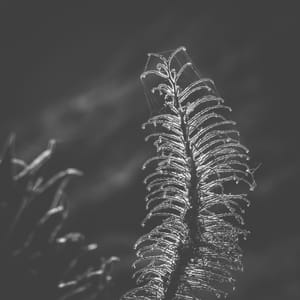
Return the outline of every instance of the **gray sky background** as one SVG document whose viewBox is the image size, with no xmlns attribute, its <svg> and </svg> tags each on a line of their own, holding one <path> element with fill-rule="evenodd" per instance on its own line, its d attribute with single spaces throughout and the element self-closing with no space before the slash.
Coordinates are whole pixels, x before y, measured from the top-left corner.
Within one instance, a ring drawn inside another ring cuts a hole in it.
<svg viewBox="0 0 300 300">
<path fill-rule="evenodd" d="M 237 121 L 243 143 L 251 150 L 253 166 L 263 163 L 256 176 L 258 187 L 250 197 L 252 204 L 246 215 L 247 224 L 252 233 L 247 242 L 243 243 L 245 255 L 245 272 L 239 275 L 237 290 L 229 299 L 236 300 L 296 300 L 300 299 L 300 261 L 299 180 L 300 176 L 299 141 L 299 50 L 299 21 L 298 10 L 286 2 L 280 6 L 270 2 L 236 1 L 46 1 L 3 1 L 0 5 L 0 141 L 2 145 L 10 132 L 17 133 L 17 153 L 21 158 L 30 159 L 45 147 L 49 139 L 54 138 L 60 141 L 52 170 L 70 166 L 82 169 L 86 175 L 69 187 L 71 214 L 69 228 L 82 231 L 90 238 L 99 241 L 105 255 L 119 255 L 122 261 L 116 271 L 116 298 L 132 284 L 129 266 L 135 256 L 131 246 L 142 231 L 139 224 L 145 214 L 142 163 L 153 153 L 150 145 L 145 143 L 141 125 L 149 115 L 148 107 L 139 78 L 146 62 L 146 53 L 168 50 L 184 45 L 201 72 L 214 80 L 219 91 L 228 105 L 233 108 L 232 118 Z"/>
</svg>

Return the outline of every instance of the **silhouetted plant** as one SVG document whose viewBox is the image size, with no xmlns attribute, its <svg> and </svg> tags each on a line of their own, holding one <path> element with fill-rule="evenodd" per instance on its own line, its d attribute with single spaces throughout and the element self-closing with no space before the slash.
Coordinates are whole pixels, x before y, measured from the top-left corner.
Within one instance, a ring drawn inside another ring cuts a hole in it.
<svg viewBox="0 0 300 300">
<path fill-rule="evenodd" d="M 82 299 L 105 299 L 111 279 L 111 264 L 118 259 L 114 257 L 106 259 L 100 257 L 97 244 L 87 244 L 83 235 L 76 232 L 62 233 L 64 222 L 68 214 L 67 203 L 64 192 L 67 183 L 72 177 L 80 175 L 79 171 L 72 169 L 61 171 L 48 179 L 44 178 L 40 169 L 51 159 L 54 147 L 54 142 L 49 142 L 49 147 L 29 164 L 14 157 L 14 139 L 11 138 L 4 151 L 0 165 L 0 295 L 0 299 L 12 300 L 21 299 L 77 300 Z"/>
<path fill-rule="evenodd" d="M 123 296 L 123 300 L 149 300 L 158 299 L 171 300 L 206 299 L 213 295 L 217 297 L 226 296 L 234 286 L 234 272 L 242 270 L 241 250 L 238 244 L 240 237 L 246 238 L 247 232 L 243 227 L 243 219 L 244 207 L 249 205 L 246 194 L 238 192 L 232 194 L 230 191 L 235 190 L 231 183 L 245 183 L 252 191 L 255 186 L 253 171 L 248 166 L 248 149 L 239 142 L 239 133 L 234 127 L 235 123 L 225 116 L 231 109 L 223 104 L 223 100 L 218 94 L 212 80 L 201 77 L 186 52 L 185 48 L 181 47 L 175 50 L 159 54 L 149 54 L 145 70 L 141 77 L 154 115 L 142 126 L 151 131 L 146 140 L 152 139 L 157 152 L 156 156 L 147 160 L 144 166 L 149 171 L 145 181 L 148 192 L 146 199 L 146 206 L 149 211 L 143 223 L 158 217 L 162 222 L 136 241 L 137 258 L 133 266 L 137 269 L 134 274 L 138 287 L 128 292 Z"/>
</svg>

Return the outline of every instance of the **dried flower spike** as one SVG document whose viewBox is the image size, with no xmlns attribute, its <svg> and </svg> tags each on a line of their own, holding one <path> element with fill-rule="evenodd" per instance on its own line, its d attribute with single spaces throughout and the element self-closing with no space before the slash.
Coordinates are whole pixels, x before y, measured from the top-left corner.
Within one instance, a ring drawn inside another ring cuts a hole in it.
<svg viewBox="0 0 300 300">
<path fill-rule="evenodd" d="M 173 51 L 157 54 L 149 54 L 145 70 L 141 77 L 153 114 L 141 128 L 151 131 L 145 140 L 152 140 L 157 152 L 155 156 L 147 160 L 143 167 L 149 174 L 145 179 L 147 190 L 146 204 L 148 213 L 143 222 L 160 220 L 160 224 L 136 241 L 137 258 L 134 264 L 136 269 L 134 276 L 139 286 L 123 295 L 123 300 L 152 300 L 156 299 L 173 300 L 206 299 L 206 296 L 213 295 L 218 298 L 225 296 L 234 288 L 234 273 L 242 270 L 241 250 L 238 244 L 240 237 L 246 238 L 247 232 L 243 227 L 244 223 L 243 216 L 245 206 L 250 205 L 245 193 L 240 193 L 240 189 L 254 189 L 255 183 L 252 170 L 248 166 L 248 149 L 239 142 L 239 134 L 235 127 L 235 123 L 226 117 L 231 110 L 218 94 L 212 80 L 201 77 L 186 52 L 184 46 Z"/>
</svg>

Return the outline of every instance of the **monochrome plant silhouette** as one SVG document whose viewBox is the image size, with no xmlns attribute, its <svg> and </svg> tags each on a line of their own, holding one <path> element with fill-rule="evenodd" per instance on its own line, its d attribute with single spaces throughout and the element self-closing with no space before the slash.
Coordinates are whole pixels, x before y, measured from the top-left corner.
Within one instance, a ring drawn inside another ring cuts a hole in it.
<svg viewBox="0 0 300 300">
<path fill-rule="evenodd" d="M 242 269 L 241 250 L 238 244 L 240 237 L 246 238 L 247 232 L 243 227 L 244 223 L 243 217 L 244 207 L 250 205 L 245 193 L 241 193 L 240 183 L 244 183 L 247 189 L 253 190 L 255 186 L 253 171 L 248 166 L 248 149 L 239 142 L 239 134 L 235 127 L 235 123 L 226 116 L 232 110 L 223 104 L 223 100 L 218 94 L 212 80 L 201 77 L 186 52 L 184 46 L 173 51 L 157 54 L 149 54 L 145 70 L 141 76 L 153 113 L 151 117 L 142 127 L 151 130 L 145 140 L 152 140 L 156 150 L 156 155 L 146 161 L 143 167 L 147 169 L 145 183 L 147 188 L 146 205 L 148 212 L 142 225 L 157 218 L 161 221 L 149 232 L 140 237 L 135 244 L 137 259 L 134 263 L 136 270 L 134 274 L 138 286 L 124 295 L 123 300 L 151 300 L 156 299 L 171 300 L 206 299 L 212 295 L 217 297 L 226 296 L 234 287 L 234 274 Z M 238 188 L 232 187 L 232 182 L 238 184 Z"/>
<path fill-rule="evenodd" d="M 247 197 L 247 191 L 255 189 L 254 170 L 248 167 L 248 149 L 240 143 L 239 133 L 229 115 L 231 110 L 220 96 L 212 80 L 202 77 L 192 62 L 183 46 L 175 50 L 149 54 L 145 69 L 141 77 L 152 113 L 148 121 L 141 126 L 147 131 L 146 140 L 152 140 L 157 152 L 142 165 L 147 172 L 144 182 L 147 188 L 146 205 L 148 212 L 142 223 L 152 228 L 135 242 L 137 258 L 134 263 L 137 286 L 123 295 L 121 300 L 204 300 L 225 297 L 234 289 L 236 272 L 242 271 L 242 252 L 239 244 L 240 238 L 246 238 L 248 232 L 244 227 L 243 213 L 250 203 Z M 119 259 L 114 256 L 106 259 L 99 255 L 98 245 L 87 243 L 83 235 L 76 232 L 66 232 L 64 225 L 68 214 L 68 202 L 65 197 L 65 188 L 70 179 L 81 174 L 78 170 L 72 169 L 63 170 L 51 176 L 46 176 L 45 167 L 52 160 L 55 143 L 51 140 L 49 147 L 28 164 L 14 156 L 14 140 L 12 136 L 4 149 L 0 165 L 0 299 L 93 300 L 110 298 L 112 264 Z"/>
</svg>

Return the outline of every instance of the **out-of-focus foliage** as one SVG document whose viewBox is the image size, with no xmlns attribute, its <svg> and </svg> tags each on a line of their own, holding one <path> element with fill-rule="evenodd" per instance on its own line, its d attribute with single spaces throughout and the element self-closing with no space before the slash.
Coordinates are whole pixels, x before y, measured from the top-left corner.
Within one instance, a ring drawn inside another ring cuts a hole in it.
<svg viewBox="0 0 300 300">
<path fill-rule="evenodd" d="M 59 172 L 49 178 L 43 177 L 43 170 L 51 159 L 55 143 L 50 141 L 48 148 L 28 164 L 14 156 L 14 138 L 12 137 L 6 146 L 0 164 L 0 294 L 0 298 L 9 300 L 26 299 L 36 300 L 41 299 L 57 300 L 104 299 L 108 296 L 111 279 L 111 268 L 114 261 L 119 260 L 114 256 L 107 259 L 99 256 L 98 245 L 85 241 L 85 236 L 77 232 L 64 232 L 64 223 L 68 213 L 68 205 L 65 195 L 65 188 L 70 178 L 82 174 L 74 169 L 67 169 Z"/>
</svg>

